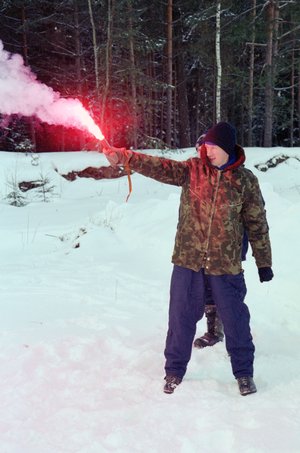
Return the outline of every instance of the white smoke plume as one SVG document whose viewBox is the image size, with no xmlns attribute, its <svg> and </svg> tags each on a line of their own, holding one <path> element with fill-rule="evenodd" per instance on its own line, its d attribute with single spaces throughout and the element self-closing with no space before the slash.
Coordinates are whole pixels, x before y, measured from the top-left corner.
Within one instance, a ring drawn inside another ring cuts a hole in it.
<svg viewBox="0 0 300 453">
<path fill-rule="evenodd" d="M 6 115 L 17 114 L 24 116 L 35 116 L 44 122 L 54 125 L 63 125 L 67 127 L 75 127 L 84 130 L 89 130 L 101 139 L 101 134 L 96 134 L 94 130 L 94 125 L 98 129 L 89 114 L 78 99 L 70 98 L 62 98 L 60 94 L 51 88 L 37 80 L 36 75 L 25 65 L 22 56 L 18 54 L 12 54 L 4 50 L 3 42 L 0 39 L 0 114 Z"/>
</svg>

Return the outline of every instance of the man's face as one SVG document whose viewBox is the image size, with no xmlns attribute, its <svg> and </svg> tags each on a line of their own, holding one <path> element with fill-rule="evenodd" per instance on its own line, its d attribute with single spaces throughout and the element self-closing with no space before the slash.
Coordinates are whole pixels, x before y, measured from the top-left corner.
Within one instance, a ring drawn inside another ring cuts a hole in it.
<svg viewBox="0 0 300 453">
<path fill-rule="evenodd" d="M 205 145 L 207 152 L 207 156 L 211 164 L 217 167 L 220 167 L 227 163 L 229 159 L 229 155 L 220 147 L 216 145 L 212 144 L 205 144 Z"/>
</svg>

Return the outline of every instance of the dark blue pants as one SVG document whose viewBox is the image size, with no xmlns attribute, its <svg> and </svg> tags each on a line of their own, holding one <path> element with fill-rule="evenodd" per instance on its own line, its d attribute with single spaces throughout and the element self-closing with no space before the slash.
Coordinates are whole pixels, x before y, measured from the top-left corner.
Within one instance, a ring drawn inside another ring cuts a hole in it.
<svg viewBox="0 0 300 453">
<path fill-rule="evenodd" d="M 210 285 L 212 297 L 215 302 L 218 313 L 224 326 L 226 347 L 231 359 L 232 370 L 235 377 L 253 376 L 254 347 L 250 330 L 250 316 L 248 308 L 244 301 L 246 289 L 243 273 L 236 275 L 223 275 L 217 276 L 204 274 L 203 269 L 198 272 L 175 265 L 172 273 L 170 293 L 169 320 L 169 325 L 166 343 L 165 354 L 166 362 L 165 366 L 166 374 L 183 377 L 190 359 L 194 337 L 196 332 L 196 324 L 203 317 L 205 302 L 205 286 Z"/>
</svg>

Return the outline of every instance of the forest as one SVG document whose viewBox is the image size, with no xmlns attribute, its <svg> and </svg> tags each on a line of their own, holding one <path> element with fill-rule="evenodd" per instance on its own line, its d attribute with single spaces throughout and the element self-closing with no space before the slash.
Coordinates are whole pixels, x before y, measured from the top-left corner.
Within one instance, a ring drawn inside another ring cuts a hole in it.
<svg viewBox="0 0 300 453">
<path fill-rule="evenodd" d="M 218 121 L 228 121 L 236 127 L 240 144 L 247 147 L 300 146 L 300 0 L 294 0 L 96 0 L 1 0 L 0 5 L 0 38 L 6 51 L 21 55 L 38 80 L 57 91 L 65 98 L 79 99 L 100 127 L 111 144 L 135 149 L 156 148 L 182 148 L 194 146 L 197 137 Z M 2 113 L 0 117 L 0 149 L 10 151 L 62 151 L 97 149 L 97 141 L 87 133 L 57 125 L 49 125 L 34 117 Z"/>
</svg>

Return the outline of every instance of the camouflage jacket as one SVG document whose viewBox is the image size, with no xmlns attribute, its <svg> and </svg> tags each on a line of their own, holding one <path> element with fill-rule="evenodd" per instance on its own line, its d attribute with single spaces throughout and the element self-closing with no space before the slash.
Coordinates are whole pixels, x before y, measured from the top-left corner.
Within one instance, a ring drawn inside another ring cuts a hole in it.
<svg viewBox="0 0 300 453">
<path fill-rule="evenodd" d="M 182 162 L 138 153 L 132 153 L 129 163 L 130 169 L 164 183 L 175 185 L 182 187 L 179 211 L 179 217 L 172 260 L 174 264 L 197 271 L 204 267 L 205 273 L 214 275 L 231 274 L 237 274 L 242 271 L 241 260 L 242 239 L 245 226 L 257 267 L 271 267 L 271 249 L 265 210 L 262 196 L 256 176 L 248 169 L 243 166 L 245 155 L 243 150 L 238 144 L 236 148 L 238 157 L 235 163 L 224 170 L 220 170 L 210 165 L 206 155 L 205 145 L 201 149 L 201 159 L 197 157 Z"/>
</svg>

